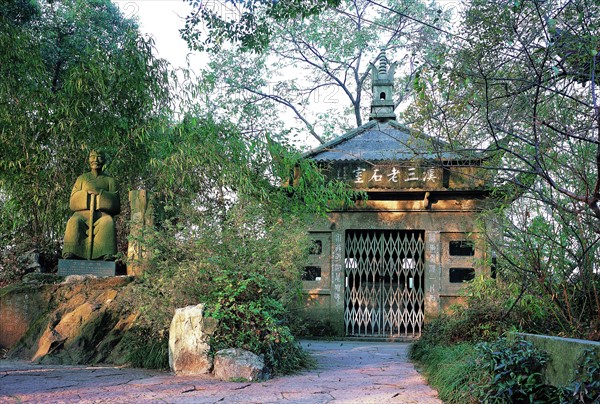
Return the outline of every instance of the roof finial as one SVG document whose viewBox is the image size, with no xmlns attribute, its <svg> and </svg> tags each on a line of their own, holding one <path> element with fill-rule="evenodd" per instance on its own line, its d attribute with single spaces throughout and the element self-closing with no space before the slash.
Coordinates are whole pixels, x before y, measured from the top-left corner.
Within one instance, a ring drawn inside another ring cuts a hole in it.
<svg viewBox="0 0 600 404">
<path fill-rule="evenodd" d="M 378 70 L 380 74 L 386 74 L 388 69 L 387 67 L 388 65 L 388 60 L 386 54 L 386 48 L 384 47 L 380 49 L 382 50 L 378 56 L 379 62 L 379 66 Z"/>
<path fill-rule="evenodd" d="M 395 107 L 393 97 L 393 83 L 395 63 L 389 64 L 385 47 L 383 47 L 372 65 L 372 82 L 373 100 L 371 106 L 370 120 L 375 119 L 382 122 L 396 119 L 394 112 Z"/>
</svg>

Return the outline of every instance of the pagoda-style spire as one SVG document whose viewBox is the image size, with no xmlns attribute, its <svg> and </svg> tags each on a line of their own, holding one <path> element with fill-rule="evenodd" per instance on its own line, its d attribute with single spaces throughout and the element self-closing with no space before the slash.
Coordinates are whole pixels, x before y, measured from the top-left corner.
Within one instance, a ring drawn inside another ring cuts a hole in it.
<svg viewBox="0 0 600 404">
<path fill-rule="evenodd" d="M 383 48 L 377 57 L 374 64 L 371 64 L 372 88 L 373 98 L 371 108 L 370 120 L 386 121 L 391 120 L 395 120 L 396 116 L 394 112 L 393 87 L 395 63 L 389 64 L 385 51 Z"/>
</svg>

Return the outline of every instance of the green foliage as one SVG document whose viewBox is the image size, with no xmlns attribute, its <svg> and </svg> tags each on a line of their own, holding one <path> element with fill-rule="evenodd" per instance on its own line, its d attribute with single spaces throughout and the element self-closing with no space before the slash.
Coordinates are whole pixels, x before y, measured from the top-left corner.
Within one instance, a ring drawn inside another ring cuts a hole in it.
<svg viewBox="0 0 600 404">
<path fill-rule="evenodd" d="M 288 309 L 299 300 L 301 288 L 300 274 L 308 249 L 306 219 L 357 199 L 345 186 L 329 181 L 313 166 L 271 139 L 281 139 L 280 133 L 263 132 L 260 136 L 247 135 L 230 122 L 197 103 L 198 88 L 175 80 L 164 61 L 158 60 L 152 55 L 152 42 L 140 36 L 134 23 L 122 17 L 117 8 L 107 0 L 38 1 L 19 11 L 22 0 L 14 0 L 0 7 L 0 50 L 10 62 L 0 64 L 0 148 L 3 154 L 0 164 L 0 250 L 8 265 L 31 246 L 56 257 L 67 219 L 69 192 L 76 177 L 86 170 L 87 147 L 103 147 L 111 158 L 106 170 L 119 181 L 122 202 L 126 200 L 127 190 L 140 187 L 152 194 L 155 204 L 155 228 L 147 230 L 140 238 L 152 258 L 144 275 L 128 288 L 124 300 L 129 309 L 139 314 L 134 327 L 126 333 L 127 360 L 137 366 L 166 368 L 168 329 L 175 308 L 204 302 L 208 313 L 219 320 L 212 347 L 242 347 L 263 355 L 274 374 L 292 372 L 310 363 L 288 328 Z M 180 92 L 182 119 L 175 120 L 171 109 L 172 85 Z M 118 217 L 119 245 L 124 253 L 127 209 Z M 296 178 L 293 173 L 302 171 L 302 177 Z"/>
<path fill-rule="evenodd" d="M 420 339 L 412 347 L 410 353 L 411 359 L 416 361 L 421 365 L 430 385 L 438 391 L 440 399 L 447 403 L 463 404 L 476 402 L 471 386 L 480 377 L 474 364 L 475 351 L 473 345 L 469 343 L 462 343 L 449 346 L 437 345 Z"/>
<path fill-rule="evenodd" d="M 125 355 L 125 363 L 133 367 L 165 370 L 169 369 L 168 344 L 168 338 L 164 335 L 156 337 L 152 330 L 142 328 L 138 326 L 128 330 L 124 335 L 121 344 L 127 347 Z"/>
<path fill-rule="evenodd" d="M 336 340 L 343 336 L 332 320 L 327 318 L 317 318 L 310 316 L 305 316 L 302 312 L 303 308 L 301 304 L 297 307 L 294 307 L 292 313 L 293 317 L 290 320 L 290 328 L 293 334 L 300 337 L 317 338 Z"/>
<path fill-rule="evenodd" d="M 502 337 L 489 342 L 474 343 L 438 344 L 430 339 L 421 339 L 412 346 L 410 355 L 423 369 L 428 381 L 439 393 L 440 398 L 447 403 L 467 403 L 471 402 L 498 403 L 530 402 L 595 403 L 600 395 L 600 362 L 594 350 L 586 350 L 582 355 L 573 381 L 567 387 L 557 388 L 545 384 L 542 373 L 547 365 L 547 355 L 539 350 L 530 342 L 514 337 Z"/>
<path fill-rule="evenodd" d="M 247 214 L 256 214 L 247 204 L 243 212 L 234 210 L 227 217 L 227 224 L 216 233 L 207 227 L 203 233 L 192 236 L 188 232 L 184 240 L 180 238 L 187 229 L 167 226 L 153 238 L 155 243 L 150 245 L 154 255 L 153 264 L 136 286 L 131 305 L 142 310 L 139 323 L 151 330 L 145 335 L 154 336 L 166 333 L 175 308 L 202 302 L 207 304 L 207 314 L 220 321 L 210 347 L 215 350 L 232 347 L 240 347 L 264 356 L 267 364 L 275 374 L 287 373 L 307 365 L 307 359 L 287 327 L 287 307 L 300 296 L 300 274 L 302 257 L 305 252 L 303 227 L 296 220 L 289 223 L 273 223 L 266 234 L 261 235 L 248 228 L 246 233 L 240 230 L 258 224 L 248 222 Z"/>
<path fill-rule="evenodd" d="M 536 349 L 532 343 L 521 339 L 509 340 L 505 338 L 501 338 L 496 341 L 489 343 L 485 342 L 478 344 L 475 348 L 477 355 L 476 361 L 477 367 L 485 376 L 475 385 L 477 398 L 482 402 L 487 403 L 493 402 L 498 403 L 527 402 L 531 403 L 540 402 L 551 402 L 556 400 L 556 389 L 544 384 L 542 372 L 547 364 L 548 359 L 547 354 Z"/>
<path fill-rule="evenodd" d="M 432 344 L 426 341 L 418 341 L 411 350 L 411 358 L 423 366 L 429 383 L 437 390 L 442 401 L 452 403 L 473 403 L 556 402 L 558 392 L 553 388 L 544 384 L 542 374 L 547 362 L 547 356 L 538 350 L 529 342 L 522 340 L 510 340 L 502 337 L 491 342 L 484 342 L 474 345 L 470 343 L 461 343 L 448 346 Z"/>
<path fill-rule="evenodd" d="M 257 240 L 242 238 L 236 235 L 227 235 L 228 239 L 226 243 L 216 248 L 209 245 L 205 247 L 213 249 L 211 259 L 204 270 L 209 279 L 209 288 L 202 292 L 201 300 L 209 303 L 208 314 L 220 321 L 210 348 L 216 350 L 232 347 L 240 347 L 264 355 L 266 364 L 276 373 L 288 373 L 306 365 L 306 356 L 299 347 L 286 324 L 287 318 L 286 305 L 290 304 L 300 296 L 300 267 L 291 260 L 301 259 L 303 252 L 301 234 L 286 226 L 285 229 L 272 229 L 270 236 L 278 235 L 278 242 L 270 237 Z M 299 222 L 293 223 L 301 228 Z"/>
<path fill-rule="evenodd" d="M 298 241 L 284 235 L 280 230 L 272 229 L 274 235 L 280 236 L 279 240 L 268 238 L 256 239 L 243 235 L 232 229 L 225 229 L 220 237 L 210 230 L 193 238 L 177 242 L 175 233 L 167 235 L 167 231 L 185 231 L 167 226 L 154 240 L 153 249 L 154 263 L 136 287 L 132 305 L 141 309 L 140 323 L 149 330 L 146 334 L 150 343 L 157 335 L 166 334 L 175 308 L 202 302 L 207 303 L 207 313 L 220 321 L 210 348 L 215 350 L 232 347 L 240 347 L 265 356 L 266 363 L 276 372 L 288 372 L 302 366 L 306 359 L 285 324 L 286 309 L 284 304 L 293 300 L 298 292 L 299 268 L 290 262 L 300 251 Z"/>
<path fill-rule="evenodd" d="M 211 7 L 197 0 L 185 0 L 198 9 L 187 17 L 185 27 L 181 31 L 183 38 L 196 49 L 215 52 L 220 50 L 224 43 L 231 42 L 239 45 L 246 50 L 255 51 L 260 51 L 267 47 L 271 38 L 273 21 L 283 21 L 295 18 L 302 18 L 317 14 L 326 9 L 335 7 L 341 2 L 337 0 L 321 0 L 306 2 L 295 0 L 281 0 L 275 2 L 268 0 L 233 1 L 234 9 L 238 13 L 232 13 L 231 9 L 225 8 L 225 4 L 216 3 Z"/>
<path fill-rule="evenodd" d="M 76 177 L 86 170 L 87 148 L 104 148 L 112 159 L 106 170 L 118 179 L 122 198 L 126 200 L 127 190 L 137 186 L 148 171 L 149 148 L 161 134 L 159 130 L 169 110 L 169 79 L 166 62 L 152 56 L 152 42 L 140 35 L 134 22 L 123 17 L 116 6 L 108 0 L 93 0 L 33 1 L 11 0 L 0 6 L 0 52 L 3 56 L 0 71 L 3 79 L 0 85 L 0 200 L 0 254 L 4 255 L 26 238 L 26 249 L 37 249 L 48 262 L 46 269 L 51 270 L 55 264 L 67 217 L 69 194 Z M 0 264 L 2 272 L 11 270 L 8 266 Z M 119 233 L 119 243 L 123 245 L 124 237 Z"/>
<path fill-rule="evenodd" d="M 256 139 L 247 139 L 231 125 L 214 123 L 210 120 L 188 117 L 167 134 L 172 146 L 163 148 L 165 155 L 153 163 L 164 167 L 165 177 L 156 179 L 168 190 L 163 195 L 165 203 L 158 226 L 142 235 L 141 240 L 153 257 L 144 276 L 137 281 L 129 298 L 129 305 L 141 312 L 136 324 L 146 331 L 139 348 L 153 350 L 152 342 L 167 334 L 175 308 L 205 302 L 207 314 L 219 320 L 211 345 L 213 350 L 234 347 L 244 348 L 263 356 L 274 374 L 287 373 L 309 365 L 307 355 L 301 350 L 289 329 L 289 310 L 301 296 L 300 276 L 309 246 L 307 238 L 307 219 L 324 212 L 336 203 L 352 202 L 352 193 L 334 183 L 328 183 L 312 164 L 303 163 L 297 155 L 272 142 L 264 143 Z M 303 178 L 284 187 L 280 186 L 298 168 L 303 170 Z"/>
<path fill-rule="evenodd" d="M 533 295 L 522 285 L 507 280 L 478 277 L 466 287 L 467 297 L 466 305 L 456 306 L 451 314 L 444 314 L 425 325 L 422 337 L 414 346 L 411 356 L 425 367 L 429 382 L 440 392 L 440 397 L 449 402 L 524 402 L 529 402 L 529 398 L 542 399 L 547 394 L 554 394 L 553 390 L 543 385 L 539 374 L 543 357 L 535 351 L 529 343 L 512 343 L 501 337 L 508 332 L 517 330 L 526 332 L 541 333 L 551 330 L 559 331 L 558 325 L 551 323 L 553 303 L 546 300 L 543 295 Z M 464 346 L 470 347 L 471 355 L 456 359 L 454 366 L 458 367 L 457 378 L 453 378 L 453 370 L 447 369 L 436 356 L 450 355 Z M 472 351 L 475 343 L 480 343 L 477 348 L 481 358 L 476 361 Z M 488 370 L 484 379 L 480 379 L 483 368 Z M 483 352 L 490 353 L 483 358 Z M 502 361 L 501 367 L 494 367 Z"/>
<path fill-rule="evenodd" d="M 594 266 L 600 249 L 600 237 L 594 231 L 594 219 L 590 216 L 584 216 L 563 207 L 569 206 L 569 201 L 559 196 L 554 198 L 561 205 L 556 207 L 541 206 L 528 196 L 523 196 L 519 201 L 497 213 L 509 216 L 511 220 L 504 223 L 504 238 L 491 241 L 497 253 L 499 270 L 506 282 L 515 285 L 519 285 L 513 300 L 520 307 L 527 303 L 533 311 L 533 305 L 539 302 L 538 313 L 533 320 L 540 326 L 540 332 L 557 334 L 579 338 L 598 339 L 600 324 L 597 319 L 600 308 L 598 298 L 600 287 L 600 279 Z M 544 322 L 548 324 L 545 331 L 542 327 Z"/>
<path fill-rule="evenodd" d="M 452 307 L 452 313 L 443 314 L 426 324 L 422 338 L 425 343 L 446 345 L 455 343 L 466 342 L 493 341 L 508 331 L 516 330 L 533 333 L 560 332 L 559 326 L 551 321 L 553 303 L 546 300 L 543 295 L 534 295 L 521 285 L 504 280 L 481 277 L 477 278 L 466 286 L 466 292 L 467 296 L 465 304 Z"/>
<path fill-rule="evenodd" d="M 326 179 L 323 172 L 314 161 L 305 159 L 296 152 L 288 150 L 279 143 L 269 142 L 269 151 L 275 161 L 273 173 L 277 178 L 281 178 L 284 185 L 284 192 L 277 192 L 277 197 L 286 199 L 278 201 L 294 211 L 289 213 L 304 214 L 309 212 L 321 215 L 333 209 L 340 209 L 355 205 L 356 201 L 367 200 L 367 195 L 363 192 L 352 191 L 347 184 Z"/>
<path fill-rule="evenodd" d="M 323 10 L 311 17 L 271 21 L 269 25 L 270 44 L 258 54 L 247 52 L 244 46 L 229 46 L 210 56 L 211 60 L 201 79 L 203 87 L 211 89 L 203 93 L 210 101 L 212 109 L 234 117 L 240 127 L 256 136 L 262 136 L 267 127 L 279 126 L 286 128 L 288 137 L 297 136 L 303 144 L 309 135 L 312 141 L 324 142 L 362 124 L 369 113 L 371 64 L 384 46 L 390 61 L 411 61 L 401 68 L 396 69 L 396 86 L 395 103 L 400 104 L 413 94 L 411 83 L 414 68 L 430 57 L 431 50 L 437 42 L 439 32 L 424 24 L 417 23 L 412 18 L 437 26 L 443 26 L 448 16 L 434 4 L 415 0 L 389 1 L 378 3 L 343 0 L 334 8 Z M 200 9 L 200 14 L 209 12 L 210 6 Z M 196 44 L 196 40 L 184 35 L 190 44 Z M 216 40 L 214 46 L 223 45 Z M 208 41 L 216 39 L 208 35 Z M 296 119 L 288 119 L 291 113 Z M 227 97 L 228 103 L 220 102 Z"/>
<path fill-rule="evenodd" d="M 563 402 L 592 402 L 597 395 L 599 363 L 590 353 L 582 359 L 574 382 L 564 390 L 545 385 L 541 375 L 547 360 L 545 354 L 538 351 L 531 343 L 518 339 L 502 337 L 512 331 L 536 333 L 559 333 L 564 332 L 559 323 L 552 321 L 554 317 L 554 303 L 545 298 L 543 292 L 538 295 L 530 293 L 535 289 L 511 281 L 500 273 L 500 280 L 477 278 L 467 286 L 467 305 L 454 307 L 454 313 L 443 315 L 426 324 L 422 338 L 413 345 L 411 357 L 424 366 L 430 383 L 450 402 L 559 402 L 559 394 Z M 445 378 L 445 369 L 439 369 L 442 361 L 438 358 L 448 355 L 466 345 L 472 347 L 476 343 L 476 354 L 459 359 L 453 366 L 458 366 L 468 375 L 452 378 L 451 373 Z M 436 380 L 443 377 L 442 381 Z"/>
<path fill-rule="evenodd" d="M 272 284 L 265 279 L 258 279 L 247 274 L 237 285 L 230 283 L 231 278 L 239 278 L 239 273 L 234 276 L 223 274 L 221 279 L 217 280 L 215 285 L 219 293 L 213 297 L 209 297 L 208 301 L 213 302 L 209 308 L 208 314 L 217 319 L 219 323 L 211 348 L 215 351 L 233 346 L 242 348 L 264 356 L 266 365 L 277 374 L 284 374 L 299 370 L 307 366 L 307 354 L 303 352 L 290 331 L 289 327 L 283 324 L 286 312 L 281 302 L 272 297 L 263 297 L 263 288 L 268 288 Z M 228 284 L 221 290 L 219 281 L 224 281 Z"/>
<path fill-rule="evenodd" d="M 575 376 L 572 383 L 561 391 L 561 403 L 596 403 L 600 397 L 600 358 L 597 352 L 591 349 L 583 352 L 579 361 L 579 365 L 575 372 Z"/>
<path fill-rule="evenodd" d="M 10 21 L 16 24 L 22 24 L 30 21 L 38 15 L 39 15 L 40 11 L 38 2 L 34 0 L 18 0 L 3 2 L 0 6 L 0 18 L 6 21 Z"/>
<path fill-rule="evenodd" d="M 553 329 L 557 323 L 562 334 L 598 339 L 600 325 L 597 320 L 600 309 L 596 262 L 600 243 L 600 174 L 596 163 L 600 154 L 598 147 L 598 47 L 600 32 L 597 16 L 600 9 L 598 3 L 584 0 L 564 1 L 560 0 L 500 2 L 472 0 L 467 2 L 456 31 L 435 53 L 438 64 L 423 66 L 414 84 L 419 94 L 406 115 L 420 130 L 448 141 L 467 157 L 475 150 L 488 157 L 483 164 L 490 188 L 496 189 L 494 196 L 508 205 L 494 212 L 504 218 L 502 239 L 490 237 L 499 258 L 499 265 L 512 274 L 512 280 L 527 289 L 530 295 L 543 297 L 543 302 L 551 302 L 550 319 Z"/>
<path fill-rule="evenodd" d="M 434 319 L 424 327 L 422 339 L 428 343 L 437 344 L 449 344 L 463 342 L 469 342 L 495 339 L 505 331 L 510 328 L 510 323 L 504 319 L 504 313 L 502 309 L 490 302 L 490 303 L 475 304 L 464 308 L 457 307 L 455 313 L 451 315 L 444 314 Z"/>
</svg>

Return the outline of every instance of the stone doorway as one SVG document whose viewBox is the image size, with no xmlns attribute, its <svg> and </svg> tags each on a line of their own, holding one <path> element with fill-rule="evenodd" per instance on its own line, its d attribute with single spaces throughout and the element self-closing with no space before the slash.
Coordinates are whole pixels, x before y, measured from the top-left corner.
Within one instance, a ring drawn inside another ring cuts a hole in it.
<svg viewBox="0 0 600 404">
<path fill-rule="evenodd" d="M 345 248 L 345 302 L 344 315 L 346 336 L 354 336 L 392 338 L 420 337 L 424 315 L 424 231 L 376 230 L 347 230 Z"/>
</svg>

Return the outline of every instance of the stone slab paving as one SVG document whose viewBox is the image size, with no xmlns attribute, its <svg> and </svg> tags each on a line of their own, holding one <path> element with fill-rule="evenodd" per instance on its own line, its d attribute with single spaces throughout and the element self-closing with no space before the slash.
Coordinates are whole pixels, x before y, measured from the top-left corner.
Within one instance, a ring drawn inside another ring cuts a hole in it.
<svg viewBox="0 0 600 404">
<path fill-rule="evenodd" d="M 177 377 L 167 372 L 138 369 L 110 367 L 64 366 L 37 365 L 28 362 L 0 361 L 0 403 L 138 403 L 142 402 L 159 403 L 300 403 L 312 404 L 323 403 L 426 403 L 443 403 L 437 397 L 436 391 L 431 388 L 408 360 L 409 344 L 399 343 L 344 341 L 302 341 L 303 346 L 316 358 L 317 364 L 315 369 L 299 374 L 256 383 L 221 382 L 208 375 L 199 377 L 185 376 Z"/>
</svg>

